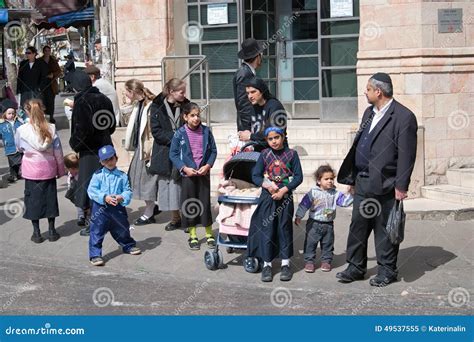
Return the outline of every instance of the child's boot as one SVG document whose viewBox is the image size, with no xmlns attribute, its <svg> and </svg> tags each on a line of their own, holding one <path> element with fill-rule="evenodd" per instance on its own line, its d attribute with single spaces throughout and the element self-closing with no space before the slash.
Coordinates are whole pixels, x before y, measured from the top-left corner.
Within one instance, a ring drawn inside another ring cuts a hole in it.
<svg viewBox="0 0 474 342">
<path fill-rule="evenodd" d="M 42 243 L 44 240 L 42 236 L 40 231 L 39 224 L 37 225 L 34 224 L 33 227 L 33 234 L 31 237 L 31 241 L 35 242 L 36 243 Z"/>
<path fill-rule="evenodd" d="M 197 238 L 196 229 L 196 227 L 190 227 L 189 230 L 190 238 L 188 239 L 189 247 L 192 250 L 198 250 L 200 249 L 199 242 Z"/>
<path fill-rule="evenodd" d="M 50 227 L 49 230 L 49 234 L 48 238 L 50 242 L 52 242 L 57 241 L 60 237 L 60 235 L 59 235 L 54 227 Z"/>
<path fill-rule="evenodd" d="M 60 237 L 55 228 L 55 218 L 48 218 L 49 228 L 49 236 L 48 238 L 50 242 L 52 242 L 57 241 Z"/>
</svg>

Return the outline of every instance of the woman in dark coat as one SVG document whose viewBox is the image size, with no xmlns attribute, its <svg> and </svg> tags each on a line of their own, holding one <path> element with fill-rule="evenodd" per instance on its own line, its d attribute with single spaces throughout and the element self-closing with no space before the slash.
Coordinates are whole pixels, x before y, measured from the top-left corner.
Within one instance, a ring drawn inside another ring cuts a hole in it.
<svg viewBox="0 0 474 342">
<path fill-rule="evenodd" d="M 190 102 L 185 96 L 186 86 L 185 82 L 177 78 L 173 78 L 166 83 L 162 92 L 155 98 L 151 107 L 151 128 L 154 139 L 150 168 L 150 172 L 158 175 L 158 205 L 161 211 L 172 211 L 172 217 L 171 222 L 164 228 L 169 231 L 181 227 L 179 210 L 181 205 L 181 201 L 180 197 L 181 191 L 179 171 L 174 168 L 169 158 L 169 151 L 172 139 L 176 130 L 184 124 L 181 112 L 181 106 Z"/>
<path fill-rule="evenodd" d="M 84 211 L 86 216 L 90 206 L 90 202 L 87 192 L 88 186 L 94 172 L 101 167 L 98 155 L 99 148 L 106 145 L 112 145 L 111 135 L 114 133 L 116 124 L 115 116 L 112 103 L 108 97 L 103 94 L 95 87 L 93 87 L 89 75 L 82 71 L 76 71 L 73 80 L 73 87 L 78 92 L 74 98 L 74 105 L 72 113 L 71 134 L 69 142 L 72 149 L 79 154 L 79 170 L 78 189 L 76 193 L 75 203 L 77 207 L 81 207 Z M 80 234 L 84 236 L 89 235 L 89 227 L 82 229 Z"/>
</svg>

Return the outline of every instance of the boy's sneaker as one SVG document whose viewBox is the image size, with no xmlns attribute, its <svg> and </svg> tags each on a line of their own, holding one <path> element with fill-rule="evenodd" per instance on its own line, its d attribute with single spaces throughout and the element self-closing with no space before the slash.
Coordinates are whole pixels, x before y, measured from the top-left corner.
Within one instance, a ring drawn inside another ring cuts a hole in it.
<svg viewBox="0 0 474 342">
<path fill-rule="evenodd" d="M 206 243 L 207 241 L 208 248 L 213 249 L 211 248 L 215 248 L 216 245 L 215 238 L 211 236 L 212 237 L 208 237 Z"/>
<path fill-rule="evenodd" d="M 314 263 L 306 263 L 304 269 L 305 272 L 310 273 L 314 273 L 315 271 L 315 267 Z"/>
<path fill-rule="evenodd" d="M 94 266 L 100 266 L 104 265 L 104 260 L 100 257 L 94 257 L 90 259 L 90 263 Z"/>
<path fill-rule="evenodd" d="M 290 266 L 286 265 L 284 267 L 283 265 L 281 269 L 280 280 L 283 281 L 290 281 L 292 278 L 292 272 L 290 268 Z"/>
<path fill-rule="evenodd" d="M 134 255 L 138 255 L 142 253 L 140 248 L 136 247 L 133 247 L 129 250 L 129 254 Z"/>
<path fill-rule="evenodd" d="M 199 242 L 197 238 L 191 238 L 188 240 L 189 246 L 189 248 L 192 250 L 198 250 L 200 249 Z"/>
<path fill-rule="evenodd" d="M 90 228 L 89 226 L 85 226 L 87 227 L 80 230 L 80 236 L 89 236 L 90 234 Z"/>
<path fill-rule="evenodd" d="M 324 272 L 330 272 L 332 268 L 331 265 L 331 264 L 324 262 L 321 265 L 321 270 Z"/>
</svg>

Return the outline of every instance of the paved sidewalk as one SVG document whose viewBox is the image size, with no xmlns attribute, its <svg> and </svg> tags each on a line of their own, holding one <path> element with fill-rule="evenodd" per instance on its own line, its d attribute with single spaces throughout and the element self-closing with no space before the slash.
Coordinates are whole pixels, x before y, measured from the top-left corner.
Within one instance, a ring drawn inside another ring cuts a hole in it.
<svg viewBox="0 0 474 342">
<path fill-rule="evenodd" d="M 241 255 L 224 253 L 226 268 L 218 271 L 208 271 L 203 263 L 204 240 L 201 251 L 190 251 L 187 246 L 187 236 L 181 231 L 166 232 L 163 227 L 169 218 L 166 214 L 159 215 L 157 224 L 135 228 L 132 234 L 144 252 L 141 256 L 123 255 L 109 234 L 105 239 L 104 252 L 107 263 L 102 269 L 88 264 L 87 239 L 78 235 L 79 228 L 75 224 L 75 209 L 64 197 L 66 186 L 64 177 L 58 184 L 61 216 L 56 220 L 61 239 L 53 243 L 46 241 L 38 246 L 29 240 L 32 230 L 29 222 L 21 218 L 9 218 L 4 210 L 0 212 L 0 247 L 1 253 L 0 306 L 5 314 L 289 314 L 472 314 L 473 272 L 473 228 L 472 221 L 408 221 L 405 241 L 402 245 L 399 258 L 400 281 L 383 289 L 370 287 L 367 280 L 349 284 L 339 284 L 334 275 L 345 268 L 345 247 L 351 211 L 339 210 L 335 225 L 336 233 L 334 270 L 328 274 L 318 270 L 313 274 L 306 274 L 303 270 L 302 250 L 304 235 L 303 227 L 295 227 L 295 257 L 291 260 L 295 274 L 291 283 L 280 282 L 277 273 L 272 284 L 260 283 L 260 274 L 247 274 L 241 265 Z M 0 205 L 4 208 L 7 200 L 23 198 L 23 182 L 1 190 L 2 198 Z M 369 277 L 377 272 L 372 238 L 369 245 Z M 133 200 L 130 209 L 130 222 L 138 217 L 138 209 L 143 207 L 143 203 Z M 94 305 L 94 299 L 101 290 L 106 306 Z M 42 231 L 46 233 L 46 221 L 42 220 Z M 204 237 L 204 230 L 198 230 L 199 237 Z M 106 302 L 112 295 L 114 301 Z"/>
<path fill-rule="evenodd" d="M 369 259 L 367 279 L 353 284 L 340 284 L 334 275 L 345 268 L 345 250 L 351 209 L 340 209 L 337 214 L 334 271 L 325 274 L 318 269 L 313 275 L 303 272 L 304 221 L 301 227 L 295 227 L 295 255 L 291 262 L 296 275 L 291 282 L 280 282 L 278 272 L 272 283 L 260 283 L 260 274 L 248 274 L 242 268 L 242 254 L 224 254 L 226 268 L 218 271 L 207 271 L 203 261 L 205 246 L 204 240 L 200 251 L 190 251 L 187 246 L 187 236 L 181 231 L 165 232 L 164 227 L 170 217 L 165 213 L 159 215 L 157 224 L 134 228 L 132 234 L 144 252 L 141 256 L 123 255 L 109 234 L 104 241 L 104 254 L 108 264 L 100 269 L 88 263 L 88 239 L 80 236 L 75 221 L 75 208 L 64 196 L 66 189 L 66 178 L 58 180 L 58 194 L 61 215 L 57 220 L 58 230 L 62 237 L 55 243 L 45 242 L 37 246 L 29 240 L 32 230 L 30 222 L 21 218 L 11 218 L 5 210 L 14 208 L 23 198 L 23 180 L 0 190 L 0 267 L 2 274 L 0 281 L 0 310 L 6 314 L 231 314 L 382 314 L 386 315 L 425 314 L 472 314 L 473 274 L 473 221 L 454 221 L 444 218 L 429 220 L 407 220 L 406 235 L 399 254 L 400 281 L 382 289 L 370 287 L 367 280 L 377 272 L 372 236 L 368 247 Z M 139 210 L 143 210 L 144 202 L 132 201 L 129 211 L 131 222 L 139 216 Z M 59 130 L 65 153 L 69 152 L 69 130 Z M 42 230 L 46 233 L 46 221 L 42 220 Z M 204 237 L 204 229 L 198 229 L 199 237 Z M 279 271 L 279 265 L 275 262 L 275 271 Z"/>
</svg>

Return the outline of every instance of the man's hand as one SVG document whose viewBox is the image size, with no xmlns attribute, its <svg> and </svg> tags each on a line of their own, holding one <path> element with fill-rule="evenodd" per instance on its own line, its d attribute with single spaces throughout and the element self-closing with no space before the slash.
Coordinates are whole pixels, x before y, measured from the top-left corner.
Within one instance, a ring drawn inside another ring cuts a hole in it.
<svg viewBox="0 0 474 342">
<path fill-rule="evenodd" d="M 352 194 L 350 195 L 354 195 L 355 194 L 355 190 L 354 186 L 347 186 L 347 193 Z"/>
<path fill-rule="evenodd" d="M 241 141 L 248 141 L 250 140 L 251 132 L 248 130 L 244 130 L 246 131 L 239 131 L 238 133 L 240 142 Z"/>
<path fill-rule="evenodd" d="M 203 166 L 197 171 L 197 174 L 202 175 L 207 175 L 207 174 L 211 168 L 212 167 L 208 164 L 207 164 Z"/>
<path fill-rule="evenodd" d="M 105 198 L 105 202 L 110 205 L 115 206 L 117 205 L 117 200 L 115 196 L 113 195 L 107 195 Z"/>
<path fill-rule="evenodd" d="M 197 175 L 197 170 L 194 169 L 189 167 L 184 167 L 182 171 L 189 177 L 191 177 Z"/>
<path fill-rule="evenodd" d="M 301 218 L 297 217 L 296 217 L 294 221 L 294 222 L 298 227 L 301 223 Z"/>
<path fill-rule="evenodd" d="M 395 196 L 396 200 L 400 200 L 400 201 L 406 198 L 407 198 L 407 192 L 399 190 L 395 188 Z"/>
</svg>

